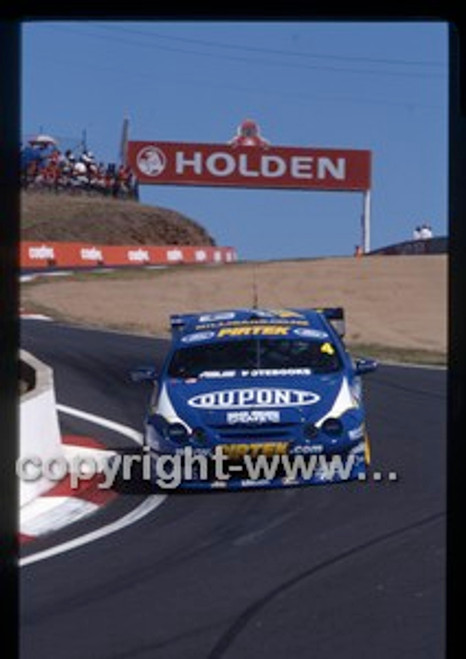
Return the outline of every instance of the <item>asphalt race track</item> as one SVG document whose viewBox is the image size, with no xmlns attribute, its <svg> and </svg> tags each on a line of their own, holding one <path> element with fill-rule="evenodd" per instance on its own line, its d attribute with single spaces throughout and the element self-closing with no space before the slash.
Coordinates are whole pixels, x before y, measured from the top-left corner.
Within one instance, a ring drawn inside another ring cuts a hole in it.
<svg viewBox="0 0 466 659">
<path fill-rule="evenodd" d="M 442 659 L 445 641 L 446 371 L 383 366 L 365 378 L 365 392 L 374 471 L 396 471 L 399 479 L 294 488 L 223 493 L 170 494 L 158 508 L 130 526 L 71 551 L 21 567 L 21 659 L 245 659 L 346 658 L 369 659 Z M 150 389 L 129 382 L 127 371 L 135 365 L 160 362 L 166 342 L 114 333 L 88 331 L 48 322 L 23 321 L 21 345 L 54 368 L 58 402 L 100 415 L 139 430 Z M 137 489 L 123 493 L 102 512 L 25 547 L 24 556 L 93 529 L 139 505 L 149 495 Z M 102 430 L 101 438 L 114 446 L 129 447 L 130 441 Z M 69 418 L 62 420 L 66 430 L 86 431 Z"/>
</svg>

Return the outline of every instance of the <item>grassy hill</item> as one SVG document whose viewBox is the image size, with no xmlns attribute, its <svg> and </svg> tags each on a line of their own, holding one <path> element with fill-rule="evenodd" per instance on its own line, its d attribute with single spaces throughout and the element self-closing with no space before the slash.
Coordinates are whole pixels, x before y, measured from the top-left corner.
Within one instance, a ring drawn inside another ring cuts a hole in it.
<svg viewBox="0 0 466 659">
<path fill-rule="evenodd" d="M 160 337 L 169 335 L 169 314 L 249 307 L 253 302 L 255 281 L 260 305 L 268 309 L 343 306 L 345 310 L 347 343 L 356 354 L 395 360 L 445 364 L 448 333 L 448 255 L 440 254 L 416 256 L 373 256 L 357 259 L 353 257 L 325 258 L 293 261 L 245 262 L 213 268 L 196 265 L 153 270 L 141 269 L 117 270 L 110 274 L 86 273 L 57 278 L 43 277 L 21 286 L 21 304 L 26 310 L 45 314 L 57 319 L 92 326 L 108 327 Z M 156 304 L 141 304 L 141 300 L 155 300 Z"/>
<path fill-rule="evenodd" d="M 145 205 L 134 201 L 121 200 L 105 197 L 76 194 L 21 191 L 21 239 L 26 240 L 84 242 L 107 245 L 215 245 L 215 241 L 200 224 L 176 211 L 165 208 Z"/>
</svg>

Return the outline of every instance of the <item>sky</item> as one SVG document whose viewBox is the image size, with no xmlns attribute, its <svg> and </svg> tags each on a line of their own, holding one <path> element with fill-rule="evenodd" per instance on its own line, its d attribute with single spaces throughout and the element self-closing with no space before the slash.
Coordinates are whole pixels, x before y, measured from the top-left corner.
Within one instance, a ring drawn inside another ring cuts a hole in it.
<svg viewBox="0 0 466 659">
<path fill-rule="evenodd" d="M 448 24 L 443 22 L 366 22 L 346 21 L 324 22 L 303 19 L 271 21 L 70 21 L 24 22 L 22 28 L 21 129 L 24 137 L 43 131 L 60 139 L 62 148 L 83 139 L 99 161 L 118 162 L 123 117 L 129 118 L 129 139 L 227 143 L 245 117 L 257 120 L 263 136 L 276 146 L 370 149 L 372 153 L 371 249 L 410 239 L 415 225 L 428 222 L 436 235 L 447 235 L 448 189 Z M 153 185 L 140 187 L 140 202 L 178 210 L 203 225 L 221 246 L 234 246 L 241 260 L 259 260 L 351 255 L 361 239 L 362 193 L 346 192 L 214 188 Z"/>
</svg>

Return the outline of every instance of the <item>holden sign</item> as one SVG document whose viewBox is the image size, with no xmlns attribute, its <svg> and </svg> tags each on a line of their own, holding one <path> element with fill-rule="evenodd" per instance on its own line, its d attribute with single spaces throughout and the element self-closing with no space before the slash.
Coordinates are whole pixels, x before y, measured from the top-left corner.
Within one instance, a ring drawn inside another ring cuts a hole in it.
<svg viewBox="0 0 466 659">
<path fill-rule="evenodd" d="M 217 144 L 149 141 L 127 141 L 126 161 L 140 184 L 156 184 L 202 186 L 221 186 L 247 188 L 263 188 L 362 192 L 364 196 L 363 205 L 361 246 L 364 253 L 370 251 L 371 151 L 358 149 L 295 147 L 275 146 L 259 136 L 257 129 L 253 141 L 243 132 L 227 144 Z M 243 128 L 251 129 L 250 122 L 243 122 Z"/>
<path fill-rule="evenodd" d="M 370 151 L 360 150 L 286 147 L 239 147 L 217 144 L 129 141 L 128 146 L 128 156 L 129 164 L 141 184 L 160 184 L 287 188 L 358 191 L 370 189 Z"/>
</svg>

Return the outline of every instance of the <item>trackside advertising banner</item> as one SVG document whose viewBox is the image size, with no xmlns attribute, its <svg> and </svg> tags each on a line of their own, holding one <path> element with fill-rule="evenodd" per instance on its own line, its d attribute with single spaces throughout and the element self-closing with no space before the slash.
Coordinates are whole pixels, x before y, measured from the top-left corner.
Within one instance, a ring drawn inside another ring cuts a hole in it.
<svg viewBox="0 0 466 659">
<path fill-rule="evenodd" d="M 212 264 L 230 263 L 237 260 L 236 249 L 229 247 L 195 246 L 150 246 L 144 245 L 114 246 L 79 243 L 23 241 L 20 246 L 20 268 L 78 267 L 119 266 L 194 264 Z"/>
<path fill-rule="evenodd" d="M 161 184 L 266 188 L 282 188 L 320 190 L 365 191 L 371 188 L 371 151 L 360 150 L 263 146 L 257 147 L 237 147 L 221 144 L 188 143 L 148 141 L 128 141 L 128 162 L 139 182 L 143 184 Z"/>
</svg>

